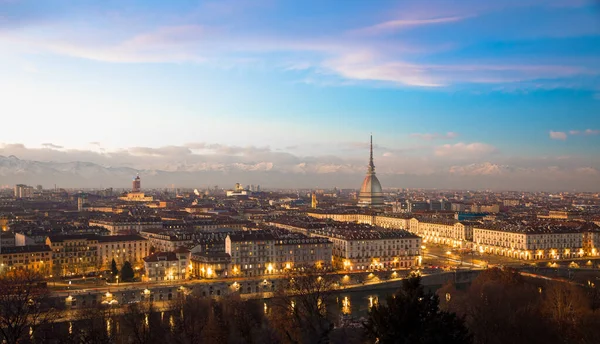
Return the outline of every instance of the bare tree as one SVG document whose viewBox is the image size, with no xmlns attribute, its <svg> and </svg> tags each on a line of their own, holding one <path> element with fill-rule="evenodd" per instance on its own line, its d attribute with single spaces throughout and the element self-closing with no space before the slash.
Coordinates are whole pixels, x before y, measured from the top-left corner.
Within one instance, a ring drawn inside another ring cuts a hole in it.
<svg viewBox="0 0 600 344">
<path fill-rule="evenodd" d="M 172 301 L 170 309 L 174 313 L 179 313 L 176 319 L 172 338 L 174 343 L 189 344 L 197 343 L 201 341 L 201 334 L 207 324 L 212 303 L 211 299 L 199 297 L 194 295 L 190 295 L 184 298 L 177 298 Z"/>
<path fill-rule="evenodd" d="M 41 275 L 29 270 L 14 270 L 0 277 L 0 334 L 2 341 L 11 344 L 15 344 L 28 337 L 33 338 L 37 329 L 41 326 L 52 322 L 58 318 L 59 312 L 55 309 L 51 307 L 50 298 L 50 293 L 42 279 Z"/>
<path fill-rule="evenodd" d="M 165 343 L 165 331 L 160 316 L 160 312 L 156 310 L 152 302 L 141 302 L 127 305 L 124 309 L 121 319 L 123 323 L 123 332 L 122 336 L 127 337 L 129 341 L 138 344 Z"/>
<path fill-rule="evenodd" d="M 115 325 L 117 318 L 115 309 L 109 306 L 103 305 L 99 305 L 94 307 L 80 309 L 76 314 L 77 319 L 75 324 L 71 323 L 69 325 L 68 336 L 66 336 L 71 342 L 81 344 L 108 344 L 113 343 L 117 335 Z"/>
<path fill-rule="evenodd" d="M 279 334 L 283 342 L 292 343 L 325 343 L 329 341 L 329 336 L 334 326 L 334 313 L 327 310 L 326 305 L 331 298 L 334 287 L 334 279 L 329 275 L 325 275 L 310 271 L 308 272 L 290 275 L 287 282 L 280 288 L 276 292 L 269 315 L 272 325 Z"/>
</svg>

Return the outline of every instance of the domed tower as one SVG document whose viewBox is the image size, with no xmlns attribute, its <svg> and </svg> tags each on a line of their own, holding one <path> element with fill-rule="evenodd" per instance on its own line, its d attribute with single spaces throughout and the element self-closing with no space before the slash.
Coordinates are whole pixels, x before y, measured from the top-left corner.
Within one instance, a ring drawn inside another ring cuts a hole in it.
<svg viewBox="0 0 600 344">
<path fill-rule="evenodd" d="M 381 185 L 378 179 L 375 174 L 375 168 L 373 160 L 373 148 L 372 137 L 371 135 L 370 146 L 370 157 L 368 169 L 367 173 L 363 181 L 359 195 L 358 203 L 360 206 L 371 207 L 379 207 L 384 206 L 384 199 Z"/>
</svg>

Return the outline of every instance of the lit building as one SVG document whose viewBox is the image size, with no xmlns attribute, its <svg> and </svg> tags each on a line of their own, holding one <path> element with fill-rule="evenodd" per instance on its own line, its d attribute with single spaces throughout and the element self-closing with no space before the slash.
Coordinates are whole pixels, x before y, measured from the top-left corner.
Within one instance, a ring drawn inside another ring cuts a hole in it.
<svg viewBox="0 0 600 344">
<path fill-rule="evenodd" d="M 311 236 L 323 237 L 327 238 L 333 242 L 332 254 L 333 258 L 333 268 L 338 269 L 357 271 L 366 270 L 410 268 L 420 265 L 422 258 L 420 254 L 421 238 L 405 230 L 385 229 L 364 224 L 347 223 L 330 224 L 326 229 L 311 230 Z"/>
<path fill-rule="evenodd" d="M 183 255 L 179 255 L 175 252 L 158 252 L 144 258 L 143 257 L 145 273 L 144 281 L 164 281 L 181 280 L 186 278 L 189 270 L 187 256 Z"/>
<path fill-rule="evenodd" d="M 46 244 L 51 248 L 53 264 L 53 274 L 57 276 L 64 276 L 88 273 L 94 271 L 98 271 L 100 267 L 98 263 L 97 246 L 100 236 L 92 235 L 57 235 L 55 236 L 50 236 L 46 238 Z"/>
<path fill-rule="evenodd" d="M 225 240 L 225 252 L 231 256 L 231 274 L 234 276 L 260 276 L 269 274 L 273 272 L 275 238 L 272 233 L 265 231 L 246 231 L 229 234 Z"/>
<path fill-rule="evenodd" d="M 133 193 L 137 193 L 141 191 L 141 180 L 138 174 L 134 180 L 133 179 L 132 186 L 132 191 Z"/>
<path fill-rule="evenodd" d="M 375 168 L 373 160 L 373 150 L 372 137 L 371 135 L 370 152 L 370 157 L 368 169 L 367 174 L 364 179 L 362 184 L 358 198 L 358 202 L 360 206 L 371 207 L 380 207 L 384 206 L 384 198 L 382 188 L 380 183 L 378 179 L 375 174 Z"/>
<path fill-rule="evenodd" d="M 401 229 L 408 230 L 410 226 L 410 220 L 413 216 L 402 214 L 388 213 L 382 214 L 378 214 L 366 211 L 365 212 L 349 211 L 340 211 L 336 212 L 328 210 L 321 211 L 317 210 L 309 210 L 306 215 L 319 219 L 329 219 L 342 222 L 353 222 L 373 225 L 385 228 L 396 229 Z"/>
<path fill-rule="evenodd" d="M 105 228 L 110 231 L 111 235 L 115 235 L 123 233 L 138 233 L 145 230 L 152 229 L 163 229 L 163 224 L 161 220 L 157 218 L 138 218 L 123 216 L 116 216 L 114 217 L 95 219 L 89 219 L 89 226 L 97 226 Z"/>
<path fill-rule="evenodd" d="M 327 238 L 313 237 L 298 233 L 294 233 L 277 228 L 268 228 L 259 230 L 231 233 L 225 240 L 225 251 L 230 257 L 229 272 L 223 272 L 224 275 L 237 276 L 259 276 L 306 268 L 329 270 L 332 265 L 332 253 L 333 245 Z"/>
<path fill-rule="evenodd" d="M 138 174 L 132 183 L 132 191 L 118 198 L 121 200 L 129 202 L 153 202 L 153 196 L 146 196 L 141 190 L 141 180 Z"/>
<path fill-rule="evenodd" d="M 3 246 L 0 250 L 0 275 L 8 271 L 22 269 L 36 272 L 46 276 L 50 275 L 52 272 L 52 252 L 49 246 L 43 245 L 33 245 L 31 246 L 17 246 L 7 247 Z"/>
<path fill-rule="evenodd" d="M 235 186 L 234 190 L 227 190 L 226 193 L 227 197 L 249 196 L 253 195 L 252 194 L 252 191 L 248 190 L 247 188 L 245 189 L 240 183 L 236 183 Z"/>
<path fill-rule="evenodd" d="M 452 219 L 436 218 L 413 218 L 409 227 L 411 232 L 423 238 L 423 242 L 429 242 L 437 244 L 443 244 L 456 247 L 465 247 L 469 245 L 473 238 L 473 226 L 477 223 L 466 221 L 460 221 Z"/>
<path fill-rule="evenodd" d="M 148 256 L 150 249 L 149 241 L 139 235 L 113 235 L 109 236 L 99 236 L 96 238 L 97 242 L 98 266 L 99 265 L 101 269 L 108 270 L 112 263 L 113 258 L 119 268 L 127 261 L 134 267 L 141 267 L 144 257 Z"/>
<path fill-rule="evenodd" d="M 180 247 L 186 247 L 194 243 L 192 234 L 187 232 L 171 230 L 157 229 L 148 229 L 140 232 L 140 235 L 148 240 L 150 244 L 156 251 L 167 252 L 171 252 Z"/>
<path fill-rule="evenodd" d="M 231 262 L 231 257 L 228 253 L 222 252 L 201 252 L 197 253 L 192 253 L 190 259 L 191 270 L 192 277 L 205 278 L 216 278 L 227 277 L 230 272 L 229 270 Z"/>
<path fill-rule="evenodd" d="M 31 186 L 26 185 L 22 184 L 16 184 L 14 188 L 14 197 L 17 198 L 29 198 L 33 197 L 34 188 Z"/>
<path fill-rule="evenodd" d="M 314 191 L 311 195 L 311 208 L 316 209 L 318 205 L 318 202 L 317 197 L 315 192 Z"/>
<path fill-rule="evenodd" d="M 519 259 L 550 259 L 573 258 L 597 254 L 592 244 L 585 240 L 593 240 L 594 235 L 586 235 L 591 231 L 597 231 L 598 227 L 591 223 L 573 221 L 571 222 L 556 222 L 516 223 L 499 222 L 495 223 L 486 223 L 473 228 L 473 241 L 474 249 L 482 253 L 501 255 Z"/>
</svg>

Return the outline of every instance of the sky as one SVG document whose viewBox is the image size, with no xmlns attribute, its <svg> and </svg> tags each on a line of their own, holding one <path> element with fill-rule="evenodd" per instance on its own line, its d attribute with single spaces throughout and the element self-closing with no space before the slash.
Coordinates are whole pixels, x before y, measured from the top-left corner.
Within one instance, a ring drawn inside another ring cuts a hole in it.
<svg viewBox="0 0 600 344">
<path fill-rule="evenodd" d="M 250 184 L 262 172 L 283 174 L 272 186 L 294 186 L 297 179 L 305 185 L 358 187 L 367 167 L 369 134 L 374 136 L 376 170 L 384 187 L 554 188 L 600 191 L 600 3 L 593 0 L 434 0 L 406 1 L 320 0 L 118 1 L 48 1 L 0 0 L 0 155 L 45 162 L 87 161 L 104 166 L 120 166 L 143 170 L 207 172 L 250 172 L 242 184 Z M 345 175 L 344 185 L 334 185 L 339 174 Z"/>
</svg>

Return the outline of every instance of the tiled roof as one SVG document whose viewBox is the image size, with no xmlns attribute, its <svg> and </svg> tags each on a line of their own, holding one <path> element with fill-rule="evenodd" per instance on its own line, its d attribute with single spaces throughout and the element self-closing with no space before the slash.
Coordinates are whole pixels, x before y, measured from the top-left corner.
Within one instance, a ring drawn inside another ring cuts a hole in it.
<svg viewBox="0 0 600 344">
<path fill-rule="evenodd" d="M 49 246 L 43 245 L 31 245 L 27 246 L 16 246 L 2 247 L 0 253 L 1 254 L 7 254 L 24 253 L 47 252 L 51 252 L 51 248 Z"/>
</svg>

